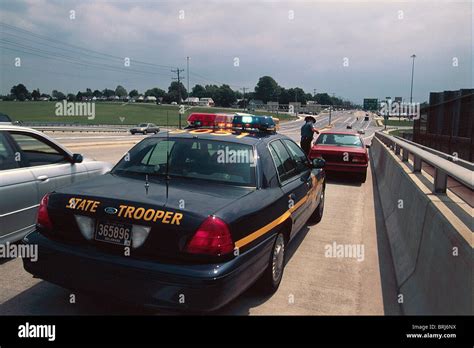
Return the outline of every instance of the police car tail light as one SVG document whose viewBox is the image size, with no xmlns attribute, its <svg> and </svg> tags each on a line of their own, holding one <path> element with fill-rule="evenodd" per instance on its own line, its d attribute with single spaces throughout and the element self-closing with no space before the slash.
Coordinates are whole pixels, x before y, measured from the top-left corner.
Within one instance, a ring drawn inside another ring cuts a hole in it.
<svg viewBox="0 0 474 348">
<path fill-rule="evenodd" d="M 49 216 L 47 207 L 49 199 L 49 193 L 43 197 L 41 201 L 38 209 L 37 220 L 37 225 L 44 229 L 49 230 L 51 230 L 53 227 L 51 220 Z"/>
<path fill-rule="evenodd" d="M 200 226 L 186 247 L 186 252 L 194 254 L 201 254 L 218 256 L 230 253 L 234 250 L 234 244 L 227 224 L 222 220 L 214 216 L 209 216 Z"/>
<path fill-rule="evenodd" d="M 86 216 L 78 215 L 74 215 L 74 217 L 81 233 L 87 240 L 91 240 L 93 238 L 94 228 L 94 219 L 91 218 Z"/>
</svg>

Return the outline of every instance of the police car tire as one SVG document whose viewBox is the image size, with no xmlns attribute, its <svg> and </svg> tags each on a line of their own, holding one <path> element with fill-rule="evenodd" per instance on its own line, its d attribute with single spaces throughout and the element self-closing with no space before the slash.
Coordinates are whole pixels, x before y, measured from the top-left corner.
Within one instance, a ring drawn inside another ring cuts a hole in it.
<svg viewBox="0 0 474 348">
<path fill-rule="evenodd" d="M 274 242 L 269 259 L 268 267 L 266 269 L 260 280 L 260 285 L 261 289 L 264 294 L 273 294 L 278 288 L 281 282 L 282 277 L 284 272 L 286 257 L 285 248 L 286 250 L 286 241 L 284 236 L 282 232 L 277 234 Z M 283 262 L 281 267 L 281 271 L 277 280 L 274 280 L 273 273 L 273 261 L 275 250 L 278 246 L 282 254 Z M 283 248 L 281 248 L 281 243 L 283 243 Z"/>
<path fill-rule="evenodd" d="M 322 199 L 311 216 L 310 220 L 312 221 L 310 222 L 318 223 L 320 222 L 323 216 L 324 210 L 325 190 L 325 188 L 323 188 L 322 195 Z M 321 205 L 322 203 L 322 207 Z"/>
</svg>

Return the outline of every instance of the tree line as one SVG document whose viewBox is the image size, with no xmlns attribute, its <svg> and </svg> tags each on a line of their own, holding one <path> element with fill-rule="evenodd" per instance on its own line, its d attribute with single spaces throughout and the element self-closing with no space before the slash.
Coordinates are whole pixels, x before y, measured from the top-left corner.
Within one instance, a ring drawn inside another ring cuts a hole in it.
<svg viewBox="0 0 474 348">
<path fill-rule="evenodd" d="M 88 88 L 84 91 L 80 91 L 75 94 L 71 93 L 66 94 L 54 89 L 51 94 L 41 93 L 38 88 L 30 92 L 25 85 L 21 84 L 12 87 L 9 95 L 0 97 L 4 100 L 16 100 L 20 101 L 31 100 L 57 100 L 80 101 L 95 99 L 101 100 L 108 99 L 117 99 L 122 100 L 135 99 L 140 96 L 148 97 L 152 96 L 162 103 L 180 102 L 188 97 L 205 98 L 212 98 L 216 106 L 227 107 L 237 104 L 241 107 L 245 107 L 251 100 L 265 103 L 270 102 L 277 102 L 281 104 L 288 104 L 292 102 L 299 102 L 303 105 L 307 104 L 309 101 L 324 105 L 336 105 L 349 108 L 356 106 L 347 100 L 324 93 L 311 94 L 298 87 L 288 89 L 281 86 L 270 76 L 264 76 L 259 79 L 253 91 L 244 94 L 239 90 L 233 90 L 227 83 L 219 86 L 214 84 L 205 85 L 195 84 L 189 93 L 183 84 L 176 81 L 172 81 L 167 91 L 157 87 L 151 88 L 141 93 L 136 88 L 128 91 L 120 84 L 114 89 L 93 90 Z"/>
</svg>

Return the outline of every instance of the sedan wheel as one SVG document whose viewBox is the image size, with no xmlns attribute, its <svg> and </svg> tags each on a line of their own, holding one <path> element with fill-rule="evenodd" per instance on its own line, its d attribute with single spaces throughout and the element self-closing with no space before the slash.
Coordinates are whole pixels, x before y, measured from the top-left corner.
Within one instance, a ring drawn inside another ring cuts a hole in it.
<svg viewBox="0 0 474 348">
<path fill-rule="evenodd" d="M 285 244 L 283 235 L 279 234 L 275 243 L 273 251 L 272 266 L 272 278 L 275 285 L 280 283 L 283 272 L 284 264 L 284 260 Z"/>
<path fill-rule="evenodd" d="M 271 294 L 275 292 L 278 288 L 280 284 L 282 277 L 285 265 L 285 239 L 283 233 L 278 233 L 275 242 L 274 242 L 268 265 L 261 278 L 259 282 L 262 290 L 265 294 Z"/>
<path fill-rule="evenodd" d="M 310 218 L 310 222 L 316 223 L 320 222 L 323 216 L 324 209 L 325 193 L 325 188 L 323 188 L 320 195 L 320 201 L 317 207 L 313 213 Z"/>
</svg>

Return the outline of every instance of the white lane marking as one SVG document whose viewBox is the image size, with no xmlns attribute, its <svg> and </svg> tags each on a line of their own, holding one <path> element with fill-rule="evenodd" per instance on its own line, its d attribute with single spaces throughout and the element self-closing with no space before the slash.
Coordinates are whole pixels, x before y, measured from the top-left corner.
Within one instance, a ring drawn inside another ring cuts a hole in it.
<svg viewBox="0 0 474 348">
<path fill-rule="evenodd" d="M 349 121 L 352 117 L 348 117 L 343 123 L 345 123 Z"/>
</svg>

